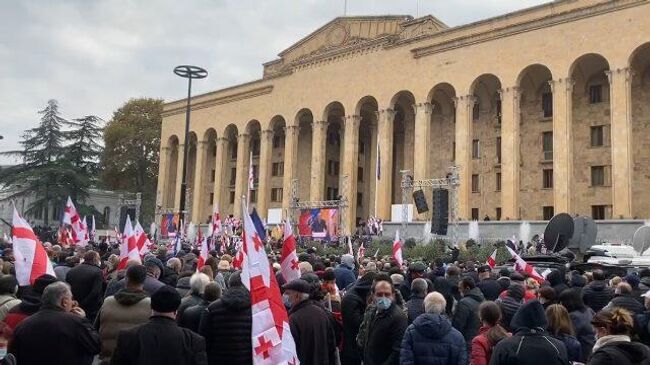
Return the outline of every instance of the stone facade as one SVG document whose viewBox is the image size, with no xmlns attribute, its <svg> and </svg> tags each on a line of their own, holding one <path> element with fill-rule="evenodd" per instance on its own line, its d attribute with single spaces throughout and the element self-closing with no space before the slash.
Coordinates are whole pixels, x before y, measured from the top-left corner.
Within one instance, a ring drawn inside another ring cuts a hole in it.
<svg viewBox="0 0 650 365">
<path fill-rule="evenodd" d="M 561 0 L 451 29 L 432 15 L 416 19 L 406 16 L 338 17 L 279 54 L 279 58 L 265 64 L 262 79 L 193 97 L 187 168 L 188 206 L 192 221 L 204 221 L 218 203 L 222 214 L 241 214 L 239 198 L 246 191 L 251 152 L 257 182 L 251 201 L 265 218 L 270 208 L 288 208 L 297 179 L 296 199 L 312 202 L 344 196 L 351 202 L 343 225 L 348 232 L 357 218 L 364 219 L 371 215 L 390 220 L 391 204 L 401 204 L 400 170 L 409 170 L 415 179 L 444 177 L 451 164 L 459 167 L 461 184 L 458 190 L 459 218 L 469 219 L 473 217 L 509 220 L 537 220 L 562 211 L 605 219 L 650 218 L 650 109 L 648 101 L 650 94 L 650 37 L 642 30 L 650 28 L 650 3 L 642 0 Z M 160 209 L 179 209 L 181 187 L 185 100 L 166 103 L 163 118 L 158 204 Z M 379 160 L 381 180 L 374 175 Z M 416 219 L 429 219 L 429 214 L 418 215 Z M 431 207 L 431 191 L 425 191 Z"/>
</svg>

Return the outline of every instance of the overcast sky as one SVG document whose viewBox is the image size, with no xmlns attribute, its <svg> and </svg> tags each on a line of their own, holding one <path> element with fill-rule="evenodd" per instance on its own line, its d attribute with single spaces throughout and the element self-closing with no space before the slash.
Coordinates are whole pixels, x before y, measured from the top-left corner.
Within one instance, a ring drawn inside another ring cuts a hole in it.
<svg viewBox="0 0 650 365">
<path fill-rule="evenodd" d="M 0 151 L 16 149 L 23 130 L 34 127 L 38 122 L 38 111 L 44 107 L 48 99 L 58 99 L 63 117 L 72 118 L 93 114 L 109 120 L 114 110 L 129 98 L 152 97 L 173 100 L 184 96 L 186 83 L 171 72 L 177 64 L 194 64 L 203 66 L 210 73 L 208 78 L 196 83 L 195 93 L 205 92 L 260 78 L 262 74 L 262 63 L 274 59 L 278 53 L 335 17 L 344 15 L 344 0 L 102 0 L 13 1 L 0 0 L 0 136 Z M 450 26 L 460 25 L 543 3 L 549 0 L 419 0 L 419 15 L 432 14 Z M 348 0 L 347 15 L 417 14 L 417 0 Z M 10 159 L 0 156 L 0 164 L 12 163 Z"/>
</svg>

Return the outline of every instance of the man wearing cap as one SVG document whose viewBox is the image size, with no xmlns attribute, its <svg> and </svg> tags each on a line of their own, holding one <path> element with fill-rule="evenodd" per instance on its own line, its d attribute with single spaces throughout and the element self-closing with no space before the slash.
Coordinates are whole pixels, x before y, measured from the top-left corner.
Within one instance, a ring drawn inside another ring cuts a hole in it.
<svg viewBox="0 0 650 365">
<path fill-rule="evenodd" d="M 309 298 L 313 287 L 306 281 L 302 279 L 296 279 L 284 285 L 284 302 L 290 306 L 289 321 L 292 335 L 294 339 L 299 360 L 304 364 L 336 364 L 336 358 L 335 353 L 336 349 L 336 343 L 334 329 L 329 315 L 324 308 Z"/>
<path fill-rule="evenodd" d="M 111 364 L 127 365 L 131 364 L 184 365 L 207 364 L 205 341 L 202 337 L 189 330 L 176 326 L 176 312 L 182 299 L 174 287 L 164 285 L 151 296 L 151 304 L 152 314 L 148 323 L 129 329 L 120 332 L 115 350 L 111 359 Z"/>
<path fill-rule="evenodd" d="M 483 294 L 486 300 L 492 301 L 496 300 L 501 292 L 501 285 L 492 277 L 491 272 L 491 267 L 487 265 L 483 265 L 478 268 L 478 274 L 479 282 L 477 286 Z"/>
</svg>

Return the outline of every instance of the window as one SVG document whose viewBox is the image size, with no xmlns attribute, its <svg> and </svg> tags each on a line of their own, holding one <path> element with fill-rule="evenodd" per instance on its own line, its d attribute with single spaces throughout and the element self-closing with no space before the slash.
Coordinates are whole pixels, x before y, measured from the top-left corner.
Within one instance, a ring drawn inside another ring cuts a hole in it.
<svg viewBox="0 0 650 365">
<path fill-rule="evenodd" d="M 452 145 L 452 161 L 454 161 L 455 163 L 456 155 L 456 142 L 453 142 Z"/>
<path fill-rule="evenodd" d="M 272 164 L 272 176 L 278 177 L 279 176 L 283 176 L 284 170 L 284 163 L 282 162 L 277 162 Z"/>
<path fill-rule="evenodd" d="M 591 185 L 594 186 L 604 186 L 605 184 L 605 167 L 603 166 L 592 166 L 591 169 Z"/>
<path fill-rule="evenodd" d="M 589 100 L 590 104 L 594 104 L 603 102 L 602 93 L 602 85 L 592 85 L 590 86 L 589 87 Z"/>
<path fill-rule="evenodd" d="M 213 169 L 211 171 L 211 182 L 215 182 L 216 176 L 216 171 L 217 170 Z"/>
<path fill-rule="evenodd" d="M 215 157 L 216 157 L 217 151 L 217 147 L 218 146 L 214 145 L 211 150 L 212 152 L 212 156 Z"/>
<path fill-rule="evenodd" d="M 364 171 L 363 167 L 358 167 L 358 182 L 363 182 L 364 178 Z"/>
<path fill-rule="evenodd" d="M 473 174 L 471 180 L 472 187 L 472 191 L 473 193 L 477 193 L 480 192 L 479 185 L 479 175 L 477 174 Z"/>
<path fill-rule="evenodd" d="M 592 206 L 592 218 L 595 220 L 601 220 L 606 219 L 606 206 L 604 205 L 596 205 Z"/>
<path fill-rule="evenodd" d="M 500 99 L 497 99 L 496 102 L 496 118 L 497 124 L 501 125 L 502 115 L 502 103 Z"/>
<path fill-rule="evenodd" d="M 251 148 L 253 156 L 259 156 L 260 154 L 260 140 L 258 139 L 253 139 L 251 143 Z"/>
<path fill-rule="evenodd" d="M 280 202 L 282 201 L 283 193 L 283 188 L 272 188 L 271 193 L 271 201 L 274 202 Z"/>
<path fill-rule="evenodd" d="M 237 142 L 233 142 L 231 145 L 231 157 L 232 159 L 236 159 L 237 158 L 238 148 L 238 144 Z"/>
<path fill-rule="evenodd" d="M 550 220 L 554 215 L 554 207 L 552 206 L 544 206 L 543 209 L 543 219 L 546 220 Z"/>
<path fill-rule="evenodd" d="M 259 181 L 259 167 L 258 165 L 254 165 L 252 166 L 253 174 L 253 180 L 254 184 L 257 184 Z"/>
<path fill-rule="evenodd" d="M 328 160 L 328 174 L 334 176 L 338 176 L 339 174 L 339 167 L 340 165 L 338 161 L 330 160 Z"/>
<path fill-rule="evenodd" d="M 273 148 L 282 148 L 284 144 L 284 140 L 283 136 L 274 136 L 273 139 Z"/>
<path fill-rule="evenodd" d="M 553 188 L 553 169 L 544 169 L 543 172 L 543 181 L 542 188 L 545 189 L 549 189 Z"/>
<path fill-rule="evenodd" d="M 360 154 L 364 154 L 365 152 L 365 145 L 363 141 L 359 140 L 359 149 L 358 153 Z"/>
<path fill-rule="evenodd" d="M 357 207 L 362 207 L 363 205 L 363 194 L 361 193 L 357 193 Z"/>
<path fill-rule="evenodd" d="M 480 142 L 478 139 L 474 139 L 472 142 L 472 158 L 475 159 L 479 159 L 480 157 Z"/>
<path fill-rule="evenodd" d="M 496 147 L 497 163 L 500 164 L 501 162 L 502 155 L 501 146 L 501 137 L 497 137 L 496 140 Z"/>
<path fill-rule="evenodd" d="M 230 204 L 234 204 L 235 200 L 235 193 L 234 191 L 230 191 L 229 200 Z"/>
<path fill-rule="evenodd" d="M 543 159 L 548 161 L 553 160 L 553 133 L 552 131 L 542 132 L 542 145 Z"/>
<path fill-rule="evenodd" d="M 334 170 L 334 174 L 335 176 L 339 176 L 339 171 L 340 165 L 339 161 L 334 161 L 334 165 L 335 169 Z"/>
<path fill-rule="evenodd" d="M 590 128 L 591 146 L 593 147 L 604 146 L 604 126 L 600 125 L 601 126 L 593 126 Z"/>
<path fill-rule="evenodd" d="M 334 188 L 328 187 L 327 190 L 327 200 L 337 200 L 339 195 L 338 192 L 338 188 Z"/>
<path fill-rule="evenodd" d="M 500 207 L 497 207 L 495 211 L 496 219 L 497 220 L 501 220 L 502 210 Z"/>
<path fill-rule="evenodd" d="M 542 107 L 543 117 L 545 118 L 549 118 L 553 116 L 553 97 L 552 93 L 548 92 L 544 92 L 542 95 Z"/>
<path fill-rule="evenodd" d="M 234 168 L 231 168 L 230 180 L 230 184 L 228 185 L 234 186 L 236 182 L 236 168 L 232 167 Z"/>
<path fill-rule="evenodd" d="M 472 208 L 471 211 L 471 220 L 479 221 L 479 209 L 477 208 Z"/>
<path fill-rule="evenodd" d="M 496 191 L 501 191 L 501 174 L 502 173 L 498 172 L 496 174 Z"/>
<path fill-rule="evenodd" d="M 110 218 L 111 210 L 108 206 L 104 208 L 103 215 L 103 221 L 105 226 L 109 226 L 110 224 Z"/>
<path fill-rule="evenodd" d="M 209 205 L 213 205 L 214 201 L 214 193 L 210 193 L 209 201 Z"/>
<path fill-rule="evenodd" d="M 472 115 L 473 121 L 477 121 L 479 120 L 480 112 L 479 103 L 477 102 L 475 102 L 473 106 Z"/>
<path fill-rule="evenodd" d="M 257 190 L 250 190 L 250 202 L 252 203 L 256 203 L 257 201 Z"/>
</svg>

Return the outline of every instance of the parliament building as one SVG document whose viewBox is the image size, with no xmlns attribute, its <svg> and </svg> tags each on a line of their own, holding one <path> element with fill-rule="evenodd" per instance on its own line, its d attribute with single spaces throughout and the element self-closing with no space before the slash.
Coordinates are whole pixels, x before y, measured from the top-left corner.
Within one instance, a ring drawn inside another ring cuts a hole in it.
<svg viewBox="0 0 650 365">
<path fill-rule="evenodd" d="M 304 202 L 334 200 L 342 196 L 349 202 L 341 226 L 349 232 L 356 220 L 375 216 L 390 221 L 392 205 L 402 203 L 401 170 L 409 170 L 415 179 L 445 178 L 451 166 L 458 166 L 460 182 L 456 196 L 459 219 L 542 220 L 561 212 L 590 216 L 596 219 L 650 218 L 650 2 L 646 0 L 559 0 L 462 26 L 450 27 L 434 16 L 348 16 L 334 19 L 280 53 L 277 58 L 264 64 L 261 79 L 192 97 L 190 135 L 184 145 L 186 99 L 166 103 L 163 112 L 157 203 L 159 212 L 177 211 L 180 203 L 183 150 L 187 148 L 188 213 L 193 222 L 205 222 L 217 203 L 222 214 L 241 214 L 240 197 L 246 194 L 251 157 L 256 184 L 249 199 L 263 218 L 271 211 L 286 213 L 294 198 Z"/>
</svg>

